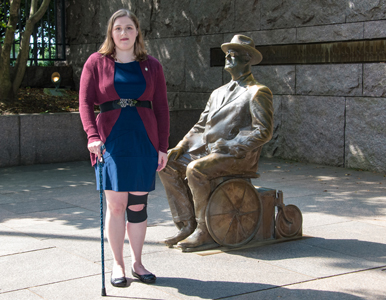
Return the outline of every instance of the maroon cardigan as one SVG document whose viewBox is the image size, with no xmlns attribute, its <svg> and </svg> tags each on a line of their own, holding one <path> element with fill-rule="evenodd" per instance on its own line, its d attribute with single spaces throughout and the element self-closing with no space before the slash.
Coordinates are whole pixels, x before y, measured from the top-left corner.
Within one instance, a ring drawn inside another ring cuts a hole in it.
<svg viewBox="0 0 386 300">
<path fill-rule="evenodd" d="M 120 99 L 114 87 L 114 78 L 115 62 L 111 56 L 103 56 L 99 53 L 93 53 L 88 59 L 84 65 L 80 80 L 79 101 L 79 110 L 84 129 L 87 134 L 88 139 L 88 143 L 99 141 L 105 142 L 120 114 L 121 109 L 117 109 L 98 114 L 97 118 L 95 118 L 94 105 L 99 105 L 106 102 Z M 149 55 L 147 60 L 139 62 L 143 74 L 146 81 L 146 90 L 138 100 L 152 101 L 153 109 L 141 107 L 137 107 L 138 112 L 142 120 L 150 140 L 157 151 L 166 153 L 168 148 L 169 126 L 169 114 L 166 85 L 162 67 L 158 60 Z M 91 153 L 91 160 L 93 166 L 96 162 L 96 156 Z"/>
</svg>

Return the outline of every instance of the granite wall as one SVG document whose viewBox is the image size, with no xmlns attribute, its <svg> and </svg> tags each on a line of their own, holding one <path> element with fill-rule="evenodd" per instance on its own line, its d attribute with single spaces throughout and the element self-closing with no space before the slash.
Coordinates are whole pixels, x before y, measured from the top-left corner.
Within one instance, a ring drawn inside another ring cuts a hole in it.
<svg viewBox="0 0 386 300">
<path fill-rule="evenodd" d="M 119 0 L 104 1 L 98 0 L 68 0 L 67 5 L 67 42 L 69 46 L 68 59 L 74 70 L 75 85 L 78 85 L 83 63 L 92 52 L 96 51 L 104 39 L 107 21 L 113 12 L 122 7 L 129 8 L 139 17 L 149 53 L 159 59 L 163 65 L 167 82 L 172 124 L 170 147 L 174 146 L 190 126 L 195 123 L 212 90 L 229 81 L 231 77 L 219 67 L 210 67 L 210 49 L 229 41 L 235 33 L 241 33 L 252 37 L 257 46 L 299 44 L 386 39 L 386 2 L 367 0 L 253 0 L 194 0 L 171 0 L 167 1 Z M 329 165 L 386 172 L 386 118 L 384 113 L 386 104 L 386 64 L 382 60 L 370 63 L 267 65 L 253 66 L 253 72 L 257 80 L 271 88 L 274 95 L 275 117 L 275 131 L 273 139 L 265 147 L 262 155 Z"/>
</svg>

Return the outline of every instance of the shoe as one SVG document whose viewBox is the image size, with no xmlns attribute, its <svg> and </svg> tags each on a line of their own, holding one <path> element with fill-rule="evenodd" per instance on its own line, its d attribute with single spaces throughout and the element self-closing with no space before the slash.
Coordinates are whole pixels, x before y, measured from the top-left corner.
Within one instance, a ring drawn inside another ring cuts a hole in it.
<svg viewBox="0 0 386 300">
<path fill-rule="evenodd" d="M 205 248 L 211 247 L 215 248 L 217 244 L 210 235 L 207 228 L 205 223 L 198 223 L 196 230 L 188 237 L 182 241 L 178 242 L 177 247 L 180 248 L 184 249 L 189 248 L 189 249 L 193 248 L 197 248 L 203 246 L 205 246 Z"/>
<path fill-rule="evenodd" d="M 183 224 L 179 231 L 173 236 L 165 239 L 164 242 L 167 246 L 171 247 L 179 242 L 183 240 L 189 236 L 193 233 L 197 225 L 195 220 L 194 219 L 187 221 L 183 221 L 182 224 Z"/>
<path fill-rule="evenodd" d="M 127 281 L 126 277 L 113 278 L 111 272 L 111 284 L 115 287 L 126 287 L 127 285 Z"/>
<path fill-rule="evenodd" d="M 150 274 L 141 275 L 137 274 L 132 268 L 132 275 L 136 278 L 140 280 L 141 282 L 149 284 L 150 283 L 155 283 L 156 279 L 156 276 L 154 274 L 150 273 Z"/>
</svg>

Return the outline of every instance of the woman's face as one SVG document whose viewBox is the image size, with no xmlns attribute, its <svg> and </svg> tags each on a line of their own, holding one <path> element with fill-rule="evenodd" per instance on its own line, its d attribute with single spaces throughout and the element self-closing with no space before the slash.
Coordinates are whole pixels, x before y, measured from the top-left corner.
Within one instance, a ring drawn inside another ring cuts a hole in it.
<svg viewBox="0 0 386 300">
<path fill-rule="evenodd" d="M 115 43 L 116 49 L 123 51 L 133 51 L 136 38 L 138 34 L 138 31 L 133 21 L 127 16 L 123 16 L 116 19 L 113 25 L 112 31 L 112 35 L 114 43 Z"/>
</svg>

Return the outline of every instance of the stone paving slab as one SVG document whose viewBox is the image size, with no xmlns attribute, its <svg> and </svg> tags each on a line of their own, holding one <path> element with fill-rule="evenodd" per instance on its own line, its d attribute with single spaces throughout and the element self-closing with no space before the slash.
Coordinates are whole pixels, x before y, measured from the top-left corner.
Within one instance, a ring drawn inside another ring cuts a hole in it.
<svg viewBox="0 0 386 300">
<path fill-rule="evenodd" d="M 12 292 L 1 293 L 0 294 L 0 300 L 16 300 L 14 299 L 21 300 L 41 300 L 42 298 L 38 295 L 26 289 L 22 290 Z"/>
<path fill-rule="evenodd" d="M 29 290 L 40 296 L 40 299 L 78 299 L 85 300 L 108 299 L 135 299 L 174 300 L 183 299 L 180 297 L 176 297 L 159 289 L 157 285 L 145 285 L 133 279 L 128 278 L 128 287 L 124 288 L 114 288 L 108 283 L 109 279 L 109 274 L 106 274 L 106 292 L 108 297 L 101 297 L 101 276 L 99 275 L 85 277 L 72 280 L 54 283 L 47 286 L 34 287 Z"/>
<path fill-rule="evenodd" d="M 312 277 L 275 266 L 269 263 L 242 255 L 236 255 L 232 252 L 222 253 L 204 256 L 193 253 L 184 253 L 175 249 L 168 249 L 166 251 L 144 257 L 146 264 L 155 268 L 159 277 L 156 285 L 163 291 L 182 298 L 183 299 L 213 299 L 241 293 L 259 290 L 267 283 L 269 282 L 277 286 L 312 279 Z"/>
<path fill-rule="evenodd" d="M 291 241 L 281 244 L 275 244 L 262 248 L 258 248 L 257 251 L 243 250 L 232 252 L 236 255 L 244 255 L 248 257 L 263 261 L 276 266 L 315 278 L 330 276 L 376 267 L 380 265 L 379 263 L 359 258 L 320 247 L 316 247 L 307 243 L 308 238 L 305 242 L 299 241 Z"/>
<path fill-rule="evenodd" d="M 314 228 L 307 230 L 311 235 L 319 238 L 308 239 L 304 241 L 304 243 L 326 249 L 349 255 L 355 257 L 378 262 L 382 264 L 386 265 L 386 241 L 385 228 L 377 225 L 353 221 L 344 223 L 327 225 L 322 228 Z"/>
<path fill-rule="evenodd" d="M 0 237 L 1 241 L 0 246 L 0 257 L 5 257 L 8 255 L 12 255 L 44 249 L 52 248 L 53 246 L 47 245 L 36 239 L 23 233 L 9 228 L 0 224 Z"/>
<path fill-rule="evenodd" d="M 83 259 L 58 248 L 50 248 L 24 253 L 0 257 L 0 270 L 7 270 L 7 276 L 3 276 L 0 285 L 1 292 L 23 289 L 35 286 L 49 284 L 56 282 L 98 274 L 100 271 L 100 266 L 90 261 Z"/>
<path fill-rule="evenodd" d="M 250 293 L 227 298 L 225 299 L 249 300 L 262 299 L 260 300 L 283 299 L 294 299 L 301 300 L 318 299 L 341 300 L 357 300 L 361 299 L 372 300 L 379 300 L 386 299 L 384 285 L 386 278 L 386 273 L 384 268 L 378 268 L 377 269 L 355 272 L 341 276 L 330 277 L 286 286 L 275 289 L 269 289 L 256 293 Z"/>
</svg>

